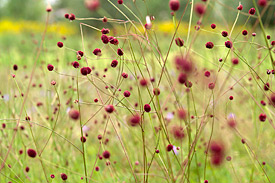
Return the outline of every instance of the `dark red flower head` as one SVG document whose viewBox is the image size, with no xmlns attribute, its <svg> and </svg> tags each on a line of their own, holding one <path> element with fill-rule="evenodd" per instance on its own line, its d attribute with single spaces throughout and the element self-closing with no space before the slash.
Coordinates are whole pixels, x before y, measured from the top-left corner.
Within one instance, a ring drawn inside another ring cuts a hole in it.
<svg viewBox="0 0 275 183">
<path fill-rule="evenodd" d="M 267 116 L 266 115 L 266 114 L 261 113 L 259 116 L 259 120 L 263 122 L 265 121 Z"/>
<path fill-rule="evenodd" d="M 149 104 L 145 104 L 144 107 L 144 111 L 146 112 L 150 112 L 151 110 L 151 108 Z"/>
<path fill-rule="evenodd" d="M 102 33 L 101 39 L 104 44 L 108 44 L 109 42 L 109 37 L 107 35 L 103 34 Z"/>
<path fill-rule="evenodd" d="M 102 34 L 107 34 L 111 31 L 108 29 L 102 28 L 104 29 L 101 30 Z"/>
<path fill-rule="evenodd" d="M 225 45 L 227 48 L 232 48 L 233 45 L 231 41 L 227 41 L 226 40 Z"/>
<path fill-rule="evenodd" d="M 61 173 L 61 179 L 63 180 L 67 180 L 68 176 L 64 173 Z"/>
<path fill-rule="evenodd" d="M 78 68 L 79 67 L 79 63 L 77 61 L 73 61 L 75 62 L 72 62 L 72 64 L 74 68 Z"/>
<path fill-rule="evenodd" d="M 102 155 L 105 159 L 109 159 L 111 155 L 109 151 L 108 152 L 107 150 L 103 152 Z"/>
<path fill-rule="evenodd" d="M 63 47 L 63 43 L 62 42 L 58 42 L 57 45 L 60 49 L 61 48 Z"/>
<path fill-rule="evenodd" d="M 226 31 L 222 31 L 222 33 L 221 33 L 223 37 L 227 37 L 228 36 L 228 32 Z"/>
<path fill-rule="evenodd" d="M 248 31 L 247 30 L 243 30 L 242 33 L 245 37 L 248 33 Z"/>
<path fill-rule="evenodd" d="M 115 67 L 114 68 L 118 65 L 118 61 L 117 60 L 113 60 L 111 63 L 111 67 Z"/>
<path fill-rule="evenodd" d="M 87 75 L 91 73 L 91 68 L 89 67 L 82 67 L 80 70 L 80 71 L 82 75 Z"/>
<path fill-rule="evenodd" d="M 251 15 L 254 15 L 256 11 L 255 8 L 251 8 L 249 11 L 250 16 Z"/>
<path fill-rule="evenodd" d="M 117 53 L 119 56 L 123 56 L 123 54 L 124 54 L 122 49 L 120 47 L 118 50 L 117 48 Z"/>
<path fill-rule="evenodd" d="M 118 2 L 117 0 L 118 4 L 123 4 L 123 0 L 118 0 Z"/>
<path fill-rule="evenodd" d="M 141 119 L 139 114 L 136 114 L 134 115 L 129 118 L 129 122 L 131 126 L 136 126 L 140 123 Z"/>
<path fill-rule="evenodd" d="M 123 93 L 125 97 L 130 97 L 131 93 L 130 92 L 126 90 L 127 91 L 123 91 L 125 92 Z"/>
<path fill-rule="evenodd" d="M 33 149 L 28 149 L 27 152 L 28 156 L 32 158 L 35 158 L 37 154 L 35 150 Z"/>
<path fill-rule="evenodd" d="M 69 19 L 70 20 L 72 21 L 75 20 L 75 15 L 74 14 L 70 14 Z"/>
<path fill-rule="evenodd" d="M 240 4 L 237 8 L 237 9 L 241 11 L 243 9 L 243 5 Z"/>
<path fill-rule="evenodd" d="M 199 15 L 201 16 L 202 15 L 205 13 L 206 9 L 205 5 L 200 3 L 196 3 L 198 4 L 195 4 L 195 12 Z"/>
<path fill-rule="evenodd" d="M 95 50 L 94 48 L 93 54 L 97 56 L 101 56 L 101 49 L 97 48 Z"/>
<path fill-rule="evenodd" d="M 258 5 L 263 7 L 267 5 L 267 0 L 258 0 Z"/>
<path fill-rule="evenodd" d="M 80 114 L 78 110 L 74 109 L 71 109 L 69 112 L 69 117 L 74 120 L 80 119 L 79 118 Z"/>
<path fill-rule="evenodd" d="M 110 105 L 105 106 L 105 111 L 109 113 L 111 113 L 115 110 L 114 106 L 110 104 Z"/>
<path fill-rule="evenodd" d="M 182 39 L 178 37 L 178 38 L 175 39 L 175 42 L 177 46 L 181 47 L 185 44 L 184 43 L 183 39 Z"/>
<path fill-rule="evenodd" d="M 178 77 L 178 81 L 180 84 L 184 84 L 187 80 L 187 75 L 184 73 L 180 73 L 180 75 Z"/>
<path fill-rule="evenodd" d="M 166 148 L 166 149 L 169 153 L 173 148 L 173 145 L 172 144 L 168 144 Z"/>
<path fill-rule="evenodd" d="M 47 68 L 50 72 L 51 71 L 54 69 L 54 66 L 50 64 L 48 64 Z"/>
<path fill-rule="evenodd" d="M 216 25 L 215 24 L 211 24 L 211 28 L 214 29 L 216 28 Z"/>
<path fill-rule="evenodd" d="M 206 48 L 211 49 L 215 46 L 214 45 L 212 42 L 208 42 L 205 44 Z"/>
<path fill-rule="evenodd" d="M 172 11 L 176 11 L 180 8 L 180 4 L 179 0 L 170 0 L 169 3 L 170 8 Z"/>
</svg>

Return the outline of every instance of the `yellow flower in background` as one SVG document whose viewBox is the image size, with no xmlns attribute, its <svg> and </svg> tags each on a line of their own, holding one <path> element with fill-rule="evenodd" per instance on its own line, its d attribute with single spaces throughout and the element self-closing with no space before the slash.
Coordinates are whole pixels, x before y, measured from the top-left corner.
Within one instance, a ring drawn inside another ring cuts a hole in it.
<svg viewBox="0 0 275 183">
<path fill-rule="evenodd" d="M 38 33 L 43 32 L 45 25 L 46 24 L 34 21 L 24 21 L 26 20 L 13 21 L 9 19 L 2 19 L 0 22 L 0 34 L 7 33 L 13 33 L 17 34 L 25 32 L 29 32 Z M 48 29 L 48 33 L 53 33 L 63 35 L 71 35 L 76 33 L 75 28 L 65 23 L 53 23 L 49 25 Z"/>
</svg>

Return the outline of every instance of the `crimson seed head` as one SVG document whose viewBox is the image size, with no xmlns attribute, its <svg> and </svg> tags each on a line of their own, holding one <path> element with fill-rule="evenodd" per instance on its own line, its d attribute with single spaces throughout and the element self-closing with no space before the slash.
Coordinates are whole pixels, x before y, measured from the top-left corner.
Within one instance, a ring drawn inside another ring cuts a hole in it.
<svg viewBox="0 0 275 183">
<path fill-rule="evenodd" d="M 75 15 L 74 14 L 70 14 L 69 19 L 70 20 L 72 21 L 75 20 Z"/>
<path fill-rule="evenodd" d="M 61 42 L 57 42 L 57 46 L 60 48 L 64 47 L 63 46 L 63 43 Z"/>
<path fill-rule="evenodd" d="M 51 85 L 56 85 L 56 81 L 52 80 L 54 81 L 51 81 Z"/>
<path fill-rule="evenodd" d="M 267 35 L 267 36 L 268 41 L 271 37 L 270 35 Z"/>
<path fill-rule="evenodd" d="M 84 136 L 80 138 L 80 141 L 84 143 L 86 142 L 86 137 Z"/>
<path fill-rule="evenodd" d="M 54 176 L 56 175 L 52 174 L 50 176 L 52 179 L 56 177 Z"/>
<path fill-rule="evenodd" d="M 183 39 L 182 39 L 178 37 L 178 38 L 175 39 L 176 45 L 180 47 L 181 47 L 185 44 L 184 43 Z"/>
<path fill-rule="evenodd" d="M 231 159 L 231 156 L 227 156 L 226 159 L 227 161 L 231 161 L 232 157 Z"/>
<path fill-rule="evenodd" d="M 265 121 L 267 116 L 266 115 L 266 114 L 261 113 L 259 116 L 259 120 L 263 122 Z"/>
<path fill-rule="evenodd" d="M 182 109 L 178 109 L 177 112 L 177 114 L 179 118 L 179 119 L 184 120 L 186 119 L 187 114 L 185 110 L 181 108 Z"/>
<path fill-rule="evenodd" d="M 102 33 L 101 39 L 104 44 L 108 44 L 109 42 L 109 37 L 107 35 L 103 34 Z"/>
<path fill-rule="evenodd" d="M 184 84 L 187 80 L 187 75 L 184 73 L 180 73 L 180 75 L 178 77 L 178 81 L 180 84 Z"/>
<path fill-rule="evenodd" d="M 100 0 L 86 0 L 85 2 L 85 6 L 91 11 L 96 11 L 100 6 Z"/>
<path fill-rule="evenodd" d="M 95 168 L 95 171 L 99 171 L 99 167 L 97 165 Z"/>
<path fill-rule="evenodd" d="M 233 100 L 233 96 L 231 96 L 230 95 L 229 100 Z"/>
<path fill-rule="evenodd" d="M 108 22 L 107 16 L 106 18 L 105 15 L 102 19 L 103 24 L 104 23 Z"/>
<path fill-rule="evenodd" d="M 109 113 L 111 113 L 115 110 L 114 106 L 110 104 L 110 105 L 105 106 L 105 111 Z"/>
<path fill-rule="evenodd" d="M 264 86 L 264 90 L 267 91 L 268 91 L 270 87 L 269 83 L 266 83 Z"/>
<path fill-rule="evenodd" d="M 185 136 L 183 127 L 179 126 L 173 126 L 172 131 L 173 136 L 177 139 L 180 140 L 184 138 Z"/>
<path fill-rule="evenodd" d="M 35 150 L 33 149 L 28 149 L 27 152 L 28 156 L 32 158 L 35 158 L 37 154 Z"/>
<path fill-rule="evenodd" d="M 77 51 L 77 55 L 80 55 L 82 58 L 84 56 L 84 52 L 80 51 Z"/>
<path fill-rule="evenodd" d="M 102 135 L 98 135 L 97 139 L 98 137 L 98 140 L 100 140 L 102 139 Z"/>
<path fill-rule="evenodd" d="M 172 11 L 176 11 L 180 8 L 180 4 L 179 0 L 170 0 L 169 3 L 170 8 Z"/>
<path fill-rule="evenodd" d="M 252 33 L 252 36 L 255 37 L 256 35 L 256 33 Z"/>
<path fill-rule="evenodd" d="M 208 180 L 204 180 L 204 183 L 208 183 Z"/>
<path fill-rule="evenodd" d="M 148 83 L 146 79 L 144 78 L 140 80 L 140 85 L 144 87 L 147 86 Z"/>
<path fill-rule="evenodd" d="M 25 170 L 27 172 L 29 172 L 30 168 L 28 167 L 26 167 Z"/>
<path fill-rule="evenodd" d="M 198 3 L 195 5 L 195 12 L 199 15 L 203 15 L 204 14 L 206 9 L 204 4 Z"/>
<path fill-rule="evenodd" d="M 70 15 L 67 13 L 63 16 L 67 19 L 68 19 Z"/>
<path fill-rule="evenodd" d="M 241 11 L 243 9 L 243 5 L 240 4 L 237 8 L 237 9 Z"/>
<path fill-rule="evenodd" d="M 222 144 L 218 142 L 215 142 L 215 141 L 211 143 L 210 148 L 211 152 L 216 154 L 220 154 L 224 152 L 224 148 Z"/>
<path fill-rule="evenodd" d="M 227 48 L 232 48 L 233 45 L 231 41 L 227 41 L 226 40 L 225 45 Z"/>
<path fill-rule="evenodd" d="M 119 43 L 118 39 L 115 38 L 111 36 L 109 36 L 109 42 L 114 45 L 118 45 Z"/>
<path fill-rule="evenodd" d="M 117 60 L 113 60 L 111 63 L 111 67 L 115 68 L 118 64 L 118 61 Z"/>
<path fill-rule="evenodd" d="M 78 68 L 79 67 L 79 63 L 77 61 L 73 61 L 75 62 L 72 62 L 72 66 L 75 68 Z"/>
<path fill-rule="evenodd" d="M 158 154 L 160 152 L 157 148 L 155 152 Z"/>
<path fill-rule="evenodd" d="M 245 144 L 246 143 L 245 139 L 241 139 L 242 144 Z"/>
<path fill-rule="evenodd" d="M 228 36 L 228 32 L 226 31 L 222 31 L 222 33 L 221 33 L 223 37 L 227 37 Z"/>
<path fill-rule="evenodd" d="M 123 4 L 123 0 L 118 0 L 118 2 L 117 0 L 118 4 Z"/>
<path fill-rule="evenodd" d="M 173 145 L 172 144 L 168 144 L 170 145 L 167 145 L 166 149 L 169 153 L 173 148 Z"/>
<path fill-rule="evenodd" d="M 212 90 L 214 89 L 215 85 L 215 83 L 209 83 L 208 88 Z"/>
<path fill-rule="evenodd" d="M 216 28 L 216 25 L 215 24 L 211 24 L 211 28 L 214 29 Z"/>
<path fill-rule="evenodd" d="M 240 62 L 239 61 L 238 58 L 233 58 L 232 61 L 233 64 L 236 65 Z"/>
<path fill-rule="evenodd" d="M 75 109 L 71 109 L 69 112 L 69 117 L 73 119 L 73 120 L 77 120 L 78 119 L 80 115 L 79 111 Z"/>
<path fill-rule="evenodd" d="M 251 8 L 249 11 L 250 16 L 251 15 L 254 15 L 256 11 L 255 8 Z"/>
<path fill-rule="evenodd" d="M 156 96 L 160 95 L 160 89 L 158 88 L 154 88 L 153 91 L 154 95 L 156 95 Z"/>
<path fill-rule="evenodd" d="M 68 177 L 67 176 L 65 173 L 61 173 L 61 179 L 63 180 L 67 180 Z"/>
<path fill-rule="evenodd" d="M 137 126 L 140 122 L 141 119 L 139 114 L 134 114 L 136 115 L 131 116 L 129 120 L 131 126 Z"/>
<path fill-rule="evenodd" d="M 208 42 L 205 44 L 206 48 L 211 49 L 215 46 L 214 45 L 212 42 Z"/>
<path fill-rule="evenodd" d="M 80 71 L 82 75 L 87 75 L 91 73 L 91 68 L 89 67 L 82 67 L 80 70 Z"/>
<path fill-rule="evenodd" d="M 144 107 L 144 111 L 146 112 L 150 112 L 151 110 L 151 108 L 149 104 L 145 104 Z"/>
<path fill-rule="evenodd" d="M 267 5 L 267 0 L 258 0 L 258 5 L 263 7 Z"/>
<path fill-rule="evenodd" d="M 111 31 L 108 29 L 102 28 L 104 29 L 101 30 L 102 34 L 107 34 Z"/>
<path fill-rule="evenodd" d="M 126 90 L 127 91 L 123 91 L 125 92 L 123 93 L 125 97 L 130 97 L 131 93 L 130 92 Z"/>
<path fill-rule="evenodd" d="M 95 50 L 94 48 L 93 54 L 97 56 L 101 56 L 101 49 L 97 48 Z"/>
<path fill-rule="evenodd" d="M 126 79 L 127 77 L 128 79 L 128 74 L 126 73 L 122 73 L 122 77 Z"/>
<path fill-rule="evenodd" d="M 13 66 L 13 70 L 16 70 L 14 71 L 18 70 L 18 66 L 16 64 L 14 65 Z"/>
<path fill-rule="evenodd" d="M 245 37 L 248 33 L 248 31 L 247 30 L 243 30 L 242 33 Z"/>
<path fill-rule="evenodd" d="M 111 155 L 109 151 L 108 152 L 107 150 L 103 152 L 102 155 L 105 159 L 109 159 Z"/>
<path fill-rule="evenodd" d="M 207 77 L 210 77 L 210 72 L 209 71 L 205 71 L 204 75 Z"/>
<path fill-rule="evenodd" d="M 48 64 L 47 68 L 50 72 L 51 71 L 54 69 L 54 66 L 50 64 Z"/>
<path fill-rule="evenodd" d="M 275 41 L 271 41 L 271 46 L 275 46 Z"/>
<path fill-rule="evenodd" d="M 123 56 L 123 54 L 124 54 L 122 49 L 120 47 L 118 50 L 117 48 L 117 53 L 119 56 Z"/>
</svg>

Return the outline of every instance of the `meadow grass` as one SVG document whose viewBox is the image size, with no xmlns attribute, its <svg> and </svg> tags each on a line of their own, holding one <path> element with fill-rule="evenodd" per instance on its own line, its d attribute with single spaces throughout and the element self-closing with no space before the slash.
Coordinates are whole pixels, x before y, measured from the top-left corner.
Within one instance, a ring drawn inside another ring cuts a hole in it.
<svg viewBox="0 0 275 183">
<path fill-rule="evenodd" d="M 271 182 L 275 181 L 274 172 L 274 100 L 273 93 L 274 47 L 270 44 L 275 35 L 274 28 L 253 27 L 248 24 L 252 17 L 236 12 L 236 24 L 239 16 L 247 16 L 247 21 L 240 25 L 227 22 L 228 26 L 220 24 L 214 29 L 209 28 L 211 24 L 195 24 L 197 19 L 203 22 L 204 15 L 192 15 L 191 21 L 180 26 L 180 20 L 171 15 L 172 26 L 163 30 L 168 32 L 160 31 L 151 19 L 152 27 L 143 26 L 145 18 L 135 14 L 124 4 L 120 6 L 133 14 L 134 20 L 130 19 L 116 3 L 109 1 L 115 8 L 125 16 L 125 21 L 109 18 L 104 28 L 112 27 L 108 35 L 113 36 L 119 40 L 119 45 L 103 44 L 100 30 L 104 27 L 94 27 L 93 21 L 102 21 L 102 18 L 85 19 L 85 24 L 80 17 L 70 23 L 79 24 L 79 34 L 65 37 L 51 33 L 45 35 L 25 33 L 19 34 L 4 34 L 0 36 L 0 57 L 2 82 L 0 89 L 2 98 L 0 102 L 1 120 L 1 182 L 160 182 Z M 184 40 L 182 48 L 176 45 L 175 38 L 180 38 Z M 37 152 L 34 159 L 27 153 L 30 148 Z M 225 47 L 225 41 L 233 41 L 232 49 Z M 93 55 L 95 48 L 101 48 L 101 55 Z M 144 104 L 149 104 L 152 109 L 145 113 Z M 208 50 L 205 45 L 209 41 L 215 46 Z M 117 68 L 112 67 L 111 63 L 115 58 L 118 62 Z M 185 7 L 182 5 L 180 10 L 176 12 L 184 15 Z M 226 37 L 221 36 L 221 31 L 226 31 L 230 34 Z M 123 56 L 119 56 L 117 52 L 119 48 L 123 49 Z M 71 65 L 76 60 L 80 66 L 75 68 Z M 61 173 L 68 175 L 67 180 L 62 180 Z M 248 35 L 242 35 L 243 29 L 248 30 Z M 91 73 L 85 73 L 87 67 L 91 68 Z M 131 96 L 125 96 L 124 91 L 129 91 Z M 56 42 L 62 42 L 63 46 L 58 47 Z M 80 49 L 85 55 L 77 54 Z M 124 78 L 122 73 L 127 73 L 128 77 Z M 257 33 L 256 37 L 251 36 L 253 32 Z M 49 64 L 55 68 L 49 70 Z M 114 106 L 114 111 L 110 110 L 110 106 Z M 263 121 L 260 115 L 266 115 Z M 105 156 L 108 151 L 111 157 Z M 207 1 L 205 6 L 212 2 Z M 271 39 L 266 39 L 269 34 Z M 234 64 L 234 59 L 239 61 Z M 86 141 L 80 139 L 85 137 Z"/>
</svg>

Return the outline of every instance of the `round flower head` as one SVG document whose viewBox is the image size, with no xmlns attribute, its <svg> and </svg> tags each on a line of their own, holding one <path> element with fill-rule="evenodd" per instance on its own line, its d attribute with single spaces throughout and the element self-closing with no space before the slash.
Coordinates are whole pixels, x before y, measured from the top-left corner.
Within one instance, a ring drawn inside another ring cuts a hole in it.
<svg viewBox="0 0 275 183">
<path fill-rule="evenodd" d="M 168 144 L 166 148 L 166 149 L 169 153 L 172 149 L 173 151 L 173 145 L 172 144 Z"/>
<path fill-rule="evenodd" d="M 102 155 L 105 159 L 109 159 L 111 155 L 109 151 L 108 152 L 107 150 L 103 152 Z"/>
<path fill-rule="evenodd" d="M 130 92 L 126 90 L 127 91 L 124 91 L 123 95 L 124 93 L 124 97 L 130 97 L 131 93 Z"/>
<path fill-rule="evenodd" d="M 251 15 L 254 15 L 256 11 L 255 8 L 251 8 L 249 11 L 250 16 Z"/>
<path fill-rule="evenodd" d="M 70 20 L 72 21 L 75 20 L 75 15 L 74 14 L 70 14 L 69 19 Z"/>
<path fill-rule="evenodd" d="M 196 4 L 195 5 L 195 12 L 200 16 L 204 14 L 205 14 L 206 8 L 204 4 L 198 3 Z"/>
<path fill-rule="evenodd" d="M 100 6 L 100 1 L 98 0 L 86 0 L 85 3 L 86 8 L 90 10 L 91 11 L 96 11 Z"/>
<path fill-rule="evenodd" d="M 206 48 L 211 49 L 215 46 L 214 45 L 212 42 L 208 42 L 205 44 Z"/>
<path fill-rule="evenodd" d="M 80 115 L 79 111 L 75 109 L 71 109 L 69 112 L 69 117 L 74 120 L 78 120 Z"/>
<path fill-rule="evenodd" d="M 172 11 L 176 11 L 180 8 L 180 4 L 179 0 L 170 0 L 169 2 L 169 6 Z"/>
<path fill-rule="evenodd" d="M 120 47 L 118 50 L 117 48 L 117 53 L 119 56 L 123 56 L 123 54 L 124 54 L 122 49 Z"/>
<path fill-rule="evenodd" d="M 95 50 L 94 48 L 93 54 L 97 56 L 101 56 L 101 49 L 97 48 Z"/>
<path fill-rule="evenodd" d="M 211 24 L 211 28 L 214 29 L 216 28 L 216 25 L 215 24 Z"/>
<path fill-rule="evenodd" d="M 35 150 L 33 149 L 28 149 L 27 152 L 28 156 L 32 158 L 35 158 L 37 154 Z"/>
<path fill-rule="evenodd" d="M 123 0 L 118 0 L 118 2 L 117 0 L 118 4 L 123 4 Z"/>
<path fill-rule="evenodd" d="M 258 0 L 258 5 L 262 7 L 266 6 L 267 4 L 267 0 Z"/>
<path fill-rule="evenodd" d="M 50 72 L 51 71 L 54 69 L 54 66 L 50 64 L 48 64 L 47 68 Z"/>
<path fill-rule="evenodd" d="M 150 112 L 151 110 L 151 108 L 149 104 L 145 104 L 144 107 L 144 111 L 146 112 Z"/>
<path fill-rule="evenodd" d="M 237 9 L 241 11 L 243 9 L 243 5 L 240 4 L 237 8 Z"/>
<path fill-rule="evenodd" d="M 259 116 L 259 120 L 262 122 L 264 122 L 265 121 L 267 116 L 266 115 L 266 114 L 261 113 Z"/>
<path fill-rule="evenodd" d="M 105 111 L 109 113 L 111 113 L 115 110 L 114 106 L 110 104 L 110 105 L 105 106 Z"/>
<path fill-rule="evenodd" d="M 111 63 L 111 67 L 115 68 L 118 64 L 118 61 L 117 60 L 113 60 Z"/>
<path fill-rule="evenodd" d="M 176 38 L 175 41 L 177 46 L 181 47 L 185 44 L 184 43 L 183 39 L 179 38 Z"/>
<path fill-rule="evenodd" d="M 223 37 L 227 37 L 228 36 L 228 32 L 226 31 L 222 31 L 222 33 L 221 33 Z"/>
<path fill-rule="evenodd" d="M 61 42 L 57 42 L 57 46 L 60 48 L 64 47 L 63 46 L 63 43 Z"/>
<path fill-rule="evenodd" d="M 61 173 L 61 179 L 63 180 L 67 180 L 68 176 L 64 173 Z"/>
<path fill-rule="evenodd" d="M 232 48 L 233 45 L 231 41 L 227 41 L 226 40 L 225 45 L 227 48 Z"/>
</svg>

